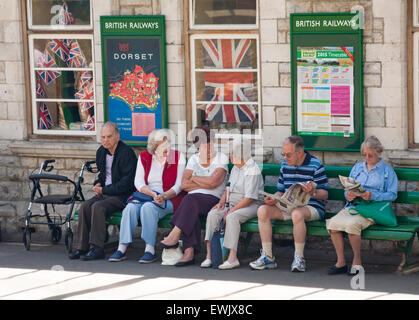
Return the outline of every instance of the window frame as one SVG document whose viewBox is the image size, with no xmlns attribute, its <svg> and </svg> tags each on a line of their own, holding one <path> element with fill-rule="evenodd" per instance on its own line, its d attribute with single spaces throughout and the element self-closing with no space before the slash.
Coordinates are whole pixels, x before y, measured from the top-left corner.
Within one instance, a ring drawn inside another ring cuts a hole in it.
<svg viewBox="0 0 419 320">
<path fill-rule="evenodd" d="M 231 71 L 238 72 L 253 72 L 257 74 L 257 86 L 258 92 L 257 97 L 257 101 L 246 101 L 246 104 L 257 106 L 258 124 L 256 131 L 260 131 L 262 124 L 261 113 L 261 85 L 260 80 L 261 75 L 260 64 L 260 37 L 256 34 L 244 34 L 240 33 L 228 34 L 210 34 L 207 33 L 203 34 L 194 34 L 190 36 L 191 48 L 190 52 L 191 56 L 191 84 L 192 94 L 191 98 L 192 104 L 192 123 L 193 127 L 196 127 L 198 122 L 197 113 L 197 106 L 201 104 L 207 104 L 211 101 L 197 101 L 196 82 L 196 73 L 199 72 L 209 71 L 214 72 L 227 72 Z M 257 69 L 205 69 L 195 68 L 195 41 L 200 39 L 252 39 L 256 40 Z M 222 139 L 227 139 L 233 136 L 235 134 L 217 134 L 216 137 Z M 248 138 L 260 138 L 259 134 L 246 135 L 242 134 L 244 136 Z M 227 102 L 218 102 L 213 104 L 233 104 L 229 101 Z"/>
<path fill-rule="evenodd" d="M 195 66 L 195 60 L 192 61 L 193 55 L 191 48 L 192 37 L 199 37 L 199 35 L 206 37 L 210 36 L 214 38 L 222 37 L 226 38 L 239 37 L 255 37 L 257 45 L 258 93 L 258 129 L 252 130 L 252 134 L 240 134 L 240 136 L 245 138 L 259 140 L 263 139 L 263 114 L 262 110 L 263 104 L 262 98 L 261 67 L 261 49 L 260 30 L 259 7 L 259 1 L 256 0 L 257 8 L 256 25 L 253 29 L 241 28 L 246 25 L 235 25 L 236 28 L 224 29 L 220 29 L 226 25 L 218 25 L 219 28 L 213 29 L 209 29 L 193 28 L 190 22 L 192 17 L 192 10 L 190 10 L 192 2 L 191 0 L 184 0 L 184 36 L 185 42 L 184 46 L 185 54 L 185 68 L 186 74 L 189 80 L 185 82 L 186 100 L 186 125 L 188 132 L 197 125 L 196 103 L 192 100 L 192 91 L 195 90 L 195 76 L 192 67 L 192 62 Z M 216 139 L 233 139 L 237 137 L 237 134 L 231 133 L 229 134 L 217 134 Z M 194 79 L 191 78 L 193 74 Z M 240 29 L 236 27 L 240 26 Z"/>
<path fill-rule="evenodd" d="M 414 149 L 419 149 L 419 82 L 419 16 L 415 15 L 415 11 L 417 8 L 418 0 L 409 0 L 407 6 L 407 39 L 408 59 L 407 63 L 408 89 L 407 93 L 408 103 L 408 147 Z M 415 105 L 418 110 L 415 112 Z"/>
<path fill-rule="evenodd" d="M 28 35 L 29 47 L 29 56 L 31 84 L 32 114 L 32 119 L 33 133 L 41 135 L 54 135 L 77 136 L 96 136 L 96 125 L 94 131 L 78 130 L 56 130 L 52 129 L 44 130 L 38 128 L 37 109 L 38 103 L 43 101 L 48 102 L 60 102 L 64 103 L 73 102 L 94 102 L 94 114 L 96 115 L 97 108 L 96 101 L 95 72 L 93 67 L 89 68 L 72 68 L 68 67 L 50 68 L 39 68 L 35 67 L 34 52 L 34 41 L 37 39 L 65 39 L 90 40 L 92 48 L 92 65 L 95 66 L 94 55 L 94 40 L 93 35 L 79 34 L 72 33 L 64 35 L 62 34 L 40 33 Z M 35 73 L 37 69 L 48 70 L 55 70 L 63 72 L 68 71 L 92 71 L 93 77 L 93 81 L 94 99 L 85 100 L 79 99 L 60 99 L 54 98 L 50 99 L 48 98 L 42 99 L 36 97 L 36 80 Z"/>
<path fill-rule="evenodd" d="M 98 121 L 97 116 L 99 112 L 97 104 L 96 68 L 95 61 L 95 45 L 93 28 L 89 30 L 85 29 L 81 30 L 59 30 L 55 29 L 35 30 L 28 29 L 28 0 L 20 0 L 21 7 L 23 45 L 24 53 L 25 85 L 26 117 L 27 137 L 30 139 L 56 140 L 65 139 L 65 141 L 81 141 L 92 142 L 97 140 L 97 125 Z M 61 37 L 71 36 L 75 34 L 82 36 L 88 35 L 93 39 L 92 46 L 93 83 L 95 95 L 95 119 L 96 125 L 94 131 L 82 131 L 79 133 L 74 130 L 39 130 L 37 121 L 34 123 L 33 119 L 37 117 L 36 106 L 36 102 L 34 106 L 33 94 L 36 92 L 32 89 L 35 84 L 32 79 L 34 76 L 34 69 L 32 75 L 30 70 L 34 67 L 31 64 L 31 55 L 33 55 L 29 48 L 29 36 L 37 34 L 47 35 L 50 37 L 57 33 L 58 31 Z M 93 24 L 92 4 L 91 6 L 91 21 Z M 89 0 L 91 4 L 93 2 Z"/>
<path fill-rule="evenodd" d="M 33 22 L 32 17 L 32 0 L 26 0 L 27 14 L 27 22 L 28 28 L 29 30 L 38 31 L 56 31 L 54 32 L 61 31 L 72 31 L 89 30 L 93 30 L 93 11 L 92 0 L 89 0 L 90 8 L 90 21 L 89 25 L 35 25 L 31 22 Z"/>
</svg>

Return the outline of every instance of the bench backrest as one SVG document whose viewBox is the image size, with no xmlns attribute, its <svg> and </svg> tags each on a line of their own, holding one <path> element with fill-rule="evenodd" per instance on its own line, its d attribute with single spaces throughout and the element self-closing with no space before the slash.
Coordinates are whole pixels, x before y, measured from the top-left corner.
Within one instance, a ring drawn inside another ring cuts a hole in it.
<svg viewBox="0 0 419 320">
<path fill-rule="evenodd" d="M 337 179 L 337 183 L 333 184 L 329 191 L 329 200 L 345 201 L 343 188 L 338 180 L 338 175 L 349 176 L 352 167 L 346 166 L 325 166 L 326 174 L 330 183 L 333 178 Z M 398 191 L 398 196 L 395 201 L 396 203 L 413 204 L 419 204 L 419 194 L 418 187 L 416 184 L 416 191 L 406 191 L 402 190 Z M 419 169 L 413 168 L 394 168 L 400 182 L 401 181 L 414 181 L 419 182 Z M 269 176 L 278 177 L 281 165 L 279 164 L 263 164 L 262 174 L 264 177 Z M 277 192 L 276 186 L 266 186 L 265 191 L 272 193 Z"/>
</svg>

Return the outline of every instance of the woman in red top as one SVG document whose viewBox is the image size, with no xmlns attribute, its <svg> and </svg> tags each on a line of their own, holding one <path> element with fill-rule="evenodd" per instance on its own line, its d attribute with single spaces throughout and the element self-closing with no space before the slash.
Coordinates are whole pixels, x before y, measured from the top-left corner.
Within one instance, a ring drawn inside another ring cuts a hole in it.
<svg viewBox="0 0 419 320">
<path fill-rule="evenodd" d="M 181 188 L 181 182 L 186 163 L 184 155 L 180 152 L 170 148 L 170 131 L 162 129 L 150 132 L 148 140 L 147 150 L 141 153 L 138 160 L 135 181 L 135 186 L 139 192 L 150 196 L 155 200 L 148 202 L 142 203 L 132 199 L 123 211 L 123 214 L 120 226 L 120 238 L 118 250 L 109 258 L 109 261 L 116 262 L 126 259 L 126 251 L 139 220 L 141 218 L 142 232 L 141 237 L 146 243 L 145 253 L 139 261 L 141 263 L 150 263 L 156 261 L 155 249 L 154 249 L 158 225 L 158 221 L 166 215 L 175 211 L 180 203 L 184 194 Z"/>
</svg>

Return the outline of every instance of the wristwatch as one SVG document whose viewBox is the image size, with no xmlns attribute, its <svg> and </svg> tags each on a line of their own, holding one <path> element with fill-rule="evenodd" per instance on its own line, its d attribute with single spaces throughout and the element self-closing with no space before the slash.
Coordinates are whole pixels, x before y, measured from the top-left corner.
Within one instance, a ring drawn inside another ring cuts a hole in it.
<svg viewBox="0 0 419 320">
<path fill-rule="evenodd" d="M 316 190 L 315 190 L 312 195 L 314 197 L 316 197 Z"/>
</svg>

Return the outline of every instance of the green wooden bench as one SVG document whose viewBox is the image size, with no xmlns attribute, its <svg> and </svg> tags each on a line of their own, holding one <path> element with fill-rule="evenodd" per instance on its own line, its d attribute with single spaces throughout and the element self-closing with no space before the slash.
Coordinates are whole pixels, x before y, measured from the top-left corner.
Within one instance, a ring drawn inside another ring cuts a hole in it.
<svg viewBox="0 0 419 320">
<path fill-rule="evenodd" d="M 372 240 L 383 240 L 392 241 L 402 254 L 402 260 L 397 270 L 398 272 L 407 273 L 414 267 L 410 257 L 416 233 L 419 237 L 419 217 L 397 216 L 398 227 L 387 227 L 376 225 L 370 227 L 362 232 L 362 238 Z M 306 222 L 307 236 L 331 237 L 325 227 L 325 221 Z M 414 205 L 419 204 L 419 191 L 399 191 L 395 203 Z M 247 233 L 244 243 L 246 252 L 253 234 L 259 232 L 257 218 L 254 218 L 241 225 L 241 231 Z M 419 181 L 419 169 L 409 168 L 395 168 L 399 181 Z M 272 224 L 274 234 L 282 234 L 293 235 L 293 230 L 292 221 L 279 221 L 275 220 Z M 348 176 L 352 167 L 334 166 L 325 166 L 328 179 L 338 178 L 338 175 Z M 268 176 L 278 177 L 280 168 L 280 164 L 264 164 L 262 171 L 264 178 Z M 331 188 L 329 191 L 329 200 L 333 200 L 342 201 L 342 208 L 345 200 L 344 195 L 344 190 L 341 188 Z M 122 218 L 122 212 L 116 212 L 107 218 L 108 225 L 115 225 L 119 226 Z M 173 214 L 169 214 L 159 221 L 159 228 L 172 228 L 170 221 Z M 275 193 L 277 191 L 276 186 L 265 185 L 265 192 Z M 326 212 L 326 219 L 331 217 L 338 212 Z M 202 229 L 205 229 L 205 219 L 201 221 Z M 73 219 L 77 222 L 77 212 Z"/>
</svg>

